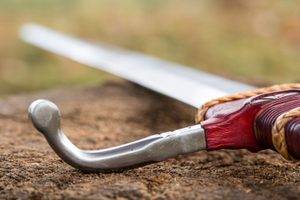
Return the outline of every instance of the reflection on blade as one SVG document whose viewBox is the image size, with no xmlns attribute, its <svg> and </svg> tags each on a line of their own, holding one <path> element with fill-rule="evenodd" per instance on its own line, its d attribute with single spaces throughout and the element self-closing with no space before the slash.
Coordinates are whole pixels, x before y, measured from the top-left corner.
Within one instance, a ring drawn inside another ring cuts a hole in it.
<svg viewBox="0 0 300 200">
<path fill-rule="evenodd" d="M 113 74 L 136 83 L 140 85 L 188 104 L 197 107 L 210 100 L 232 93 L 241 92 L 253 89 L 253 87 L 245 84 L 229 80 L 199 71 L 177 64 L 169 62 L 150 56 L 143 54 L 102 45 L 89 43 L 46 28 L 38 25 L 30 24 L 23 26 L 21 32 L 21 36 L 23 40 L 31 44 L 89 66 L 106 71 Z"/>
</svg>

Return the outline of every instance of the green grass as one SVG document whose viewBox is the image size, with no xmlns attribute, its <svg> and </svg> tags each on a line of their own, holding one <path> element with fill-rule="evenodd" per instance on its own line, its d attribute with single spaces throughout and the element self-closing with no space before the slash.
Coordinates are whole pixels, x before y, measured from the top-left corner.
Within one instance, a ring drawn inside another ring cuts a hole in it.
<svg viewBox="0 0 300 200">
<path fill-rule="evenodd" d="M 12 93 L 23 93 L 63 86 L 100 84 L 111 76 L 107 74 L 81 65 L 30 46 L 21 42 L 18 36 L 18 29 L 25 22 L 36 22 L 81 37 L 91 40 L 104 42 L 147 53 L 213 73 L 252 83 L 267 85 L 278 83 L 299 81 L 300 47 L 300 27 L 299 23 L 300 11 L 299 2 L 295 0 L 283 1 L 237 0 L 233 1 L 225 0 L 188 0 L 184 1 L 174 0 L 156 1 L 140 0 L 63 0 L 0 0 L 0 95 Z"/>
</svg>

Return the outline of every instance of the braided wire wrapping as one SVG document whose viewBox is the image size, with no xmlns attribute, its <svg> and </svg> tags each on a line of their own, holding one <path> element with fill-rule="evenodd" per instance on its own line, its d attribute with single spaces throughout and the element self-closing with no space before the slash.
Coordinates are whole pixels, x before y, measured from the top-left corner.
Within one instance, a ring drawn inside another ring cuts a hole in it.
<svg viewBox="0 0 300 200">
<path fill-rule="evenodd" d="M 255 90 L 249 91 L 242 93 L 238 93 L 231 95 L 222 97 L 208 102 L 201 106 L 196 115 L 195 120 L 196 123 L 200 123 L 205 120 L 205 116 L 207 112 L 209 109 L 210 108 L 218 104 L 232 101 L 242 99 L 248 98 L 253 96 L 270 92 L 285 90 L 296 89 L 300 89 L 300 84 L 298 83 L 293 83 L 291 84 L 286 84 L 276 85 L 269 87 L 262 88 Z"/>
<path fill-rule="evenodd" d="M 295 83 L 293 84 L 286 84 L 276 85 L 269 87 L 259 89 L 243 93 L 239 93 L 219 98 L 208 102 L 201 107 L 198 111 L 196 115 L 196 120 L 195 118 L 196 123 L 200 123 L 205 120 L 207 111 L 212 107 L 218 104 L 224 103 L 237 100 L 244 99 L 257 95 L 271 92 L 287 90 L 296 89 L 300 89 L 300 84 Z M 285 159 L 290 160 L 296 160 L 289 154 L 285 136 L 285 128 L 288 123 L 295 118 L 300 116 L 300 107 L 298 107 L 283 113 L 277 118 L 272 128 L 272 142 L 275 148 Z"/>
<path fill-rule="evenodd" d="M 272 142 L 275 148 L 285 159 L 290 160 L 296 160 L 289 154 L 288 150 L 285 137 L 285 128 L 288 123 L 295 118 L 300 116 L 300 107 L 298 107 L 291 110 L 280 115 L 276 120 L 274 125 L 272 129 Z"/>
</svg>

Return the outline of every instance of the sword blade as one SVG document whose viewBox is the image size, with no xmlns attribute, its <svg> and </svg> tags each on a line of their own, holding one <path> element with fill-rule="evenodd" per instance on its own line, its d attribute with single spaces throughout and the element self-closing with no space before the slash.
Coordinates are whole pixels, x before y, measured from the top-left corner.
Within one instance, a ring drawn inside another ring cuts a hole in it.
<svg viewBox="0 0 300 200">
<path fill-rule="evenodd" d="M 252 86 L 234 81 L 189 68 L 189 67 L 166 61 L 147 55 L 131 51 L 121 49 L 101 44 L 93 44 L 41 26 L 33 24 L 27 24 L 22 27 L 20 35 L 23 40 L 35 46 L 54 53 L 68 58 L 88 66 L 100 69 L 143 86 L 152 90 L 168 96 L 195 107 L 199 107 L 204 103 L 208 101 L 228 94 L 255 89 Z"/>
</svg>

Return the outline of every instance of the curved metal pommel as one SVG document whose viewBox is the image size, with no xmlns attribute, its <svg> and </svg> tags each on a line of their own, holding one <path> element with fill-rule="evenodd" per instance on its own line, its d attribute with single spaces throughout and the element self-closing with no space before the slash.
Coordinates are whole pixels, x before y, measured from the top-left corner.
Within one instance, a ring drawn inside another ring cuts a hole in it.
<svg viewBox="0 0 300 200">
<path fill-rule="evenodd" d="M 107 149 L 89 151 L 80 149 L 75 146 L 71 142 L 63 133 L 60 127 L 60 113 L 58 107 L 52 102 L 45 100 L 37 100 L 30 105 L 29 110 L 29 116 L 37 130 L 39 130 L 45 137 L 50 145 L 59 156 L 66 162 L 72 166 L 81 170 L 88 171 L 93 171 L 110 170 L 130 167 L 142 164 L 160 161 L 182 154 L 193 152 L 206 149 L 205 135 L 203 130 L 200 125 L 197 125 L 170 132 L 154 135 L 148 137 L 134 142 Z"/>
<path fill-rule="evenodd" d="M 35 100 L 30 106 L 28 110 L 29 116 L 31 119 L 36 129 L 37 129 L 42 133 L 46 134 L 46 135 L 57 132 L 57 130 L 60 130 L 60 112 L 57 106 L 53 103 L 49 101 L 45 100 Z"/>
</svg>

